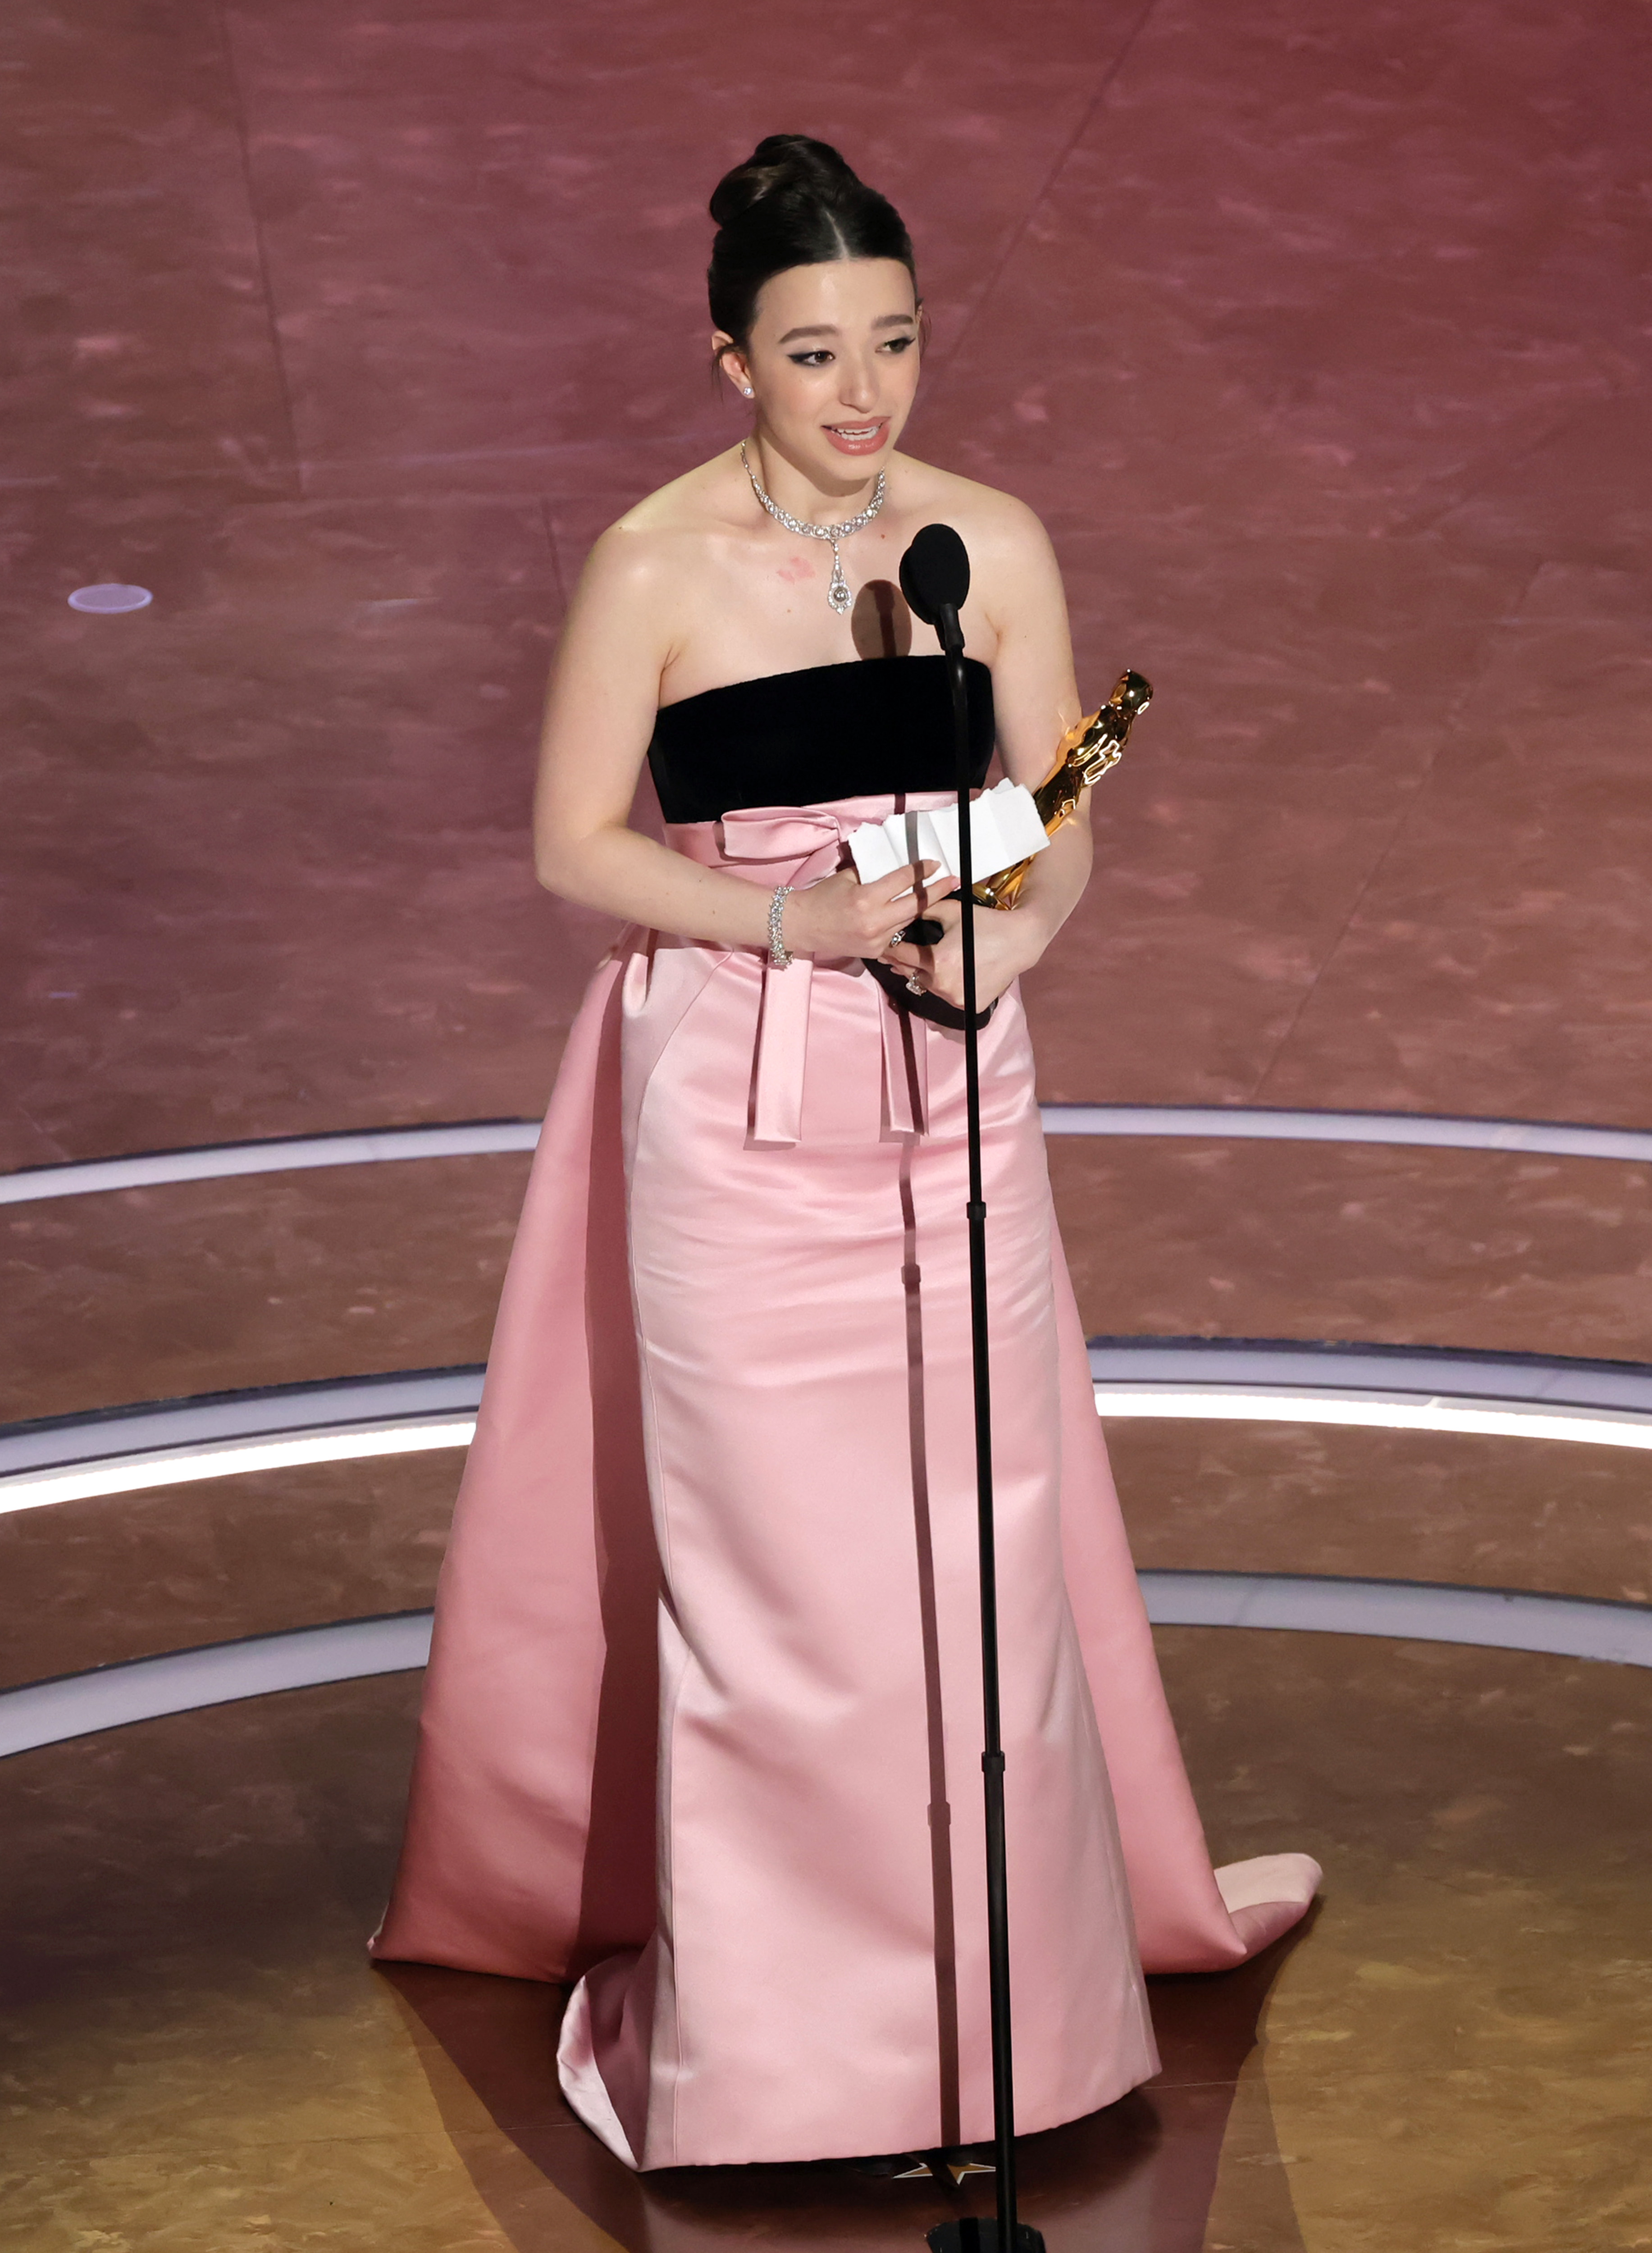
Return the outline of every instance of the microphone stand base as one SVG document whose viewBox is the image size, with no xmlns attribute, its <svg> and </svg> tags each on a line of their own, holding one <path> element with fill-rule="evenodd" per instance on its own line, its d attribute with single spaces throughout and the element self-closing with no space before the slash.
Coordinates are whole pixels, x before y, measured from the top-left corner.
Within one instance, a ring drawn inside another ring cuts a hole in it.
<svg viewBox="0 0 1652 2253">
<path fill-rule="evenodd" d="M 938 2224 L 926 2234 L 931 2253 L 999 2253 L 999 2235 L 996 2217 L 965 2215 Z M 1015 2226 L 1014 2253 L 1045 2253 L 1045 2243 L 1041 2232 L 1028 2224 L 1018 2222 Z"/>
</svg>

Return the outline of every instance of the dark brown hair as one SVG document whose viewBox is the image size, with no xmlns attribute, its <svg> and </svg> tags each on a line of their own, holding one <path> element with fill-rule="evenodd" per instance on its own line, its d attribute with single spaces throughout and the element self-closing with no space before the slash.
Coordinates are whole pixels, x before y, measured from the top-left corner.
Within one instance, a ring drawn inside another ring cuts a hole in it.
<svg viewBox="0 0 1652 2253">
<path fill-rule="evenodd" d="M 748 339 L 759 291 L 772 276 L 796 267 L 848 259 L 895 260 L 906 267 L 917 289 L 915 259 L 910 236 L 897 212 L 884 196 L 861 181 L 837 150 L 827 144 L 799 135 L 772 135 L 763 139 L 748 159 L 722 177 L 710 200 L 710 213 L 718 227 L 707 279 L 713 324 L 743 346 Z"/>
</svg>

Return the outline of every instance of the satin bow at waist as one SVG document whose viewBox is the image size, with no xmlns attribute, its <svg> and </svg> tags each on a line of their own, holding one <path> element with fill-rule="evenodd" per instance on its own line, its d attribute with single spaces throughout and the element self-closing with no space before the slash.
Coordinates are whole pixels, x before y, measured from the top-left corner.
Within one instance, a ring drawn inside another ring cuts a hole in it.
<svg viewBox="0 0 1652 2253">
<path fill-rule="evenodd" d="M 850 864 L 847 840 L 860 826 L 882 822 L 890 813 L 932 811 L 956 802 L 951 792 L 930 792 L 860 797 L 812 806 L 733 809 L 717 820 L 666 826 L 666 837 L 671 847 L 698 863 L 770 890 L 781 884 L 803 889 Z M 753 1078 L 753 1138 L 762 1143 L 791 1144 L 800 1140 L 805 1066 L 815 960 L 797 954 L 784 970 L 777 969 L 764 954 Z M 879 995 L 889 1124 L 897 1131 L 923 1133 L 924 1036 L 920 1022 L 900 1015 Z M 858 959 L 842 965 L 859 973 Z"/>
<path fill-rule="evenodd" d="M 767 888 L 784 882 L 797 888 L 811 884 L 849 864 L 846 840 L 863 824 L 882 822 L 891 812 L 930 812 L 955 803 L 952 792 L 932 792 L 859 797 L 814 806 L 735 809 L 714 821 L 667 826 L 667 843 L 688 858 Z"/>
</svg>

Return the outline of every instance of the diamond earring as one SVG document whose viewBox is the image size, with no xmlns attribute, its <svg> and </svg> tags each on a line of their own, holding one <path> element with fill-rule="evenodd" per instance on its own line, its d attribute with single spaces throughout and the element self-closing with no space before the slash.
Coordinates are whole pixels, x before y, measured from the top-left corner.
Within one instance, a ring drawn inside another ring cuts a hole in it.
<svg viewBox="0 0 1652 2253">
<path fill-rule="evenodd" d="M 742 390 L 744 396 L 749 398 L 755 396 L 753 387 L 749 386 L 742 386 Z"/>
</svg>

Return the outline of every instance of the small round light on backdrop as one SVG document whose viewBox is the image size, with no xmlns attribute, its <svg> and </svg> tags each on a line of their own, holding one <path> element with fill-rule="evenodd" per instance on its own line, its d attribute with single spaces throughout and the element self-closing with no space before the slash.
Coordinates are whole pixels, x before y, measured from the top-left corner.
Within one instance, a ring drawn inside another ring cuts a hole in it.
<svg viewBox="0 0 1652 2253">
<path fill-rule="evenodd" d="M 115 582 L 101 582 L 77 589 L 67 596 L 69 605 L 82 612 L 101 615 L 114 615 L 139 610 L 150 605 L 154 598 L 150 589 L 135 584 Z"/>
</svg>

